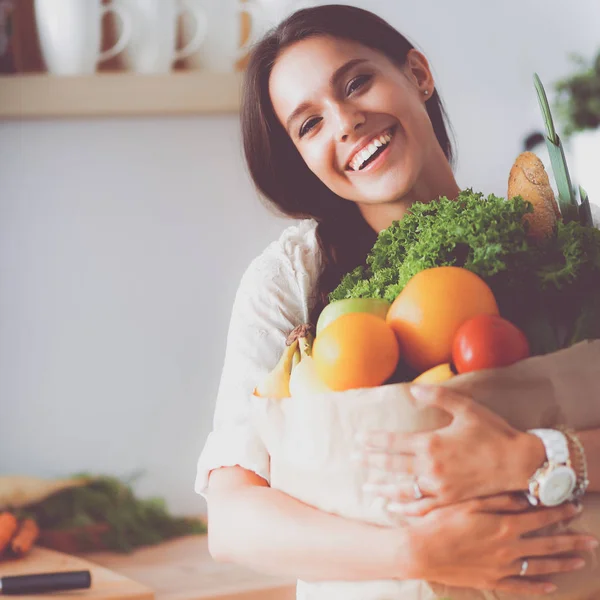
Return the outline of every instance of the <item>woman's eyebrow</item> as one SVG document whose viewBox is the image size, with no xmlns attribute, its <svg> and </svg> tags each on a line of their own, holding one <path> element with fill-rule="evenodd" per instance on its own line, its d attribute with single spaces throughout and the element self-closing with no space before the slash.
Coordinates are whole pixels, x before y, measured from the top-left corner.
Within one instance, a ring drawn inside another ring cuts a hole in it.
<svg viewBox="0 0 600 600">
<path fill-rule="evenodd" d="M 335 70 L 330 79 L 330 87 L 334 87 L 341 78 L 349 71 L 356 66 L 365 62 L 368 62 L 367 59 L 358 59 L 351 59 Z M 306 101 L 298 105 L 290 115 L 287 120 L 286 123 L 287 130 L 289 131 L 293 122 L 297 118 L 306 110 L 311 106 L 310 102 Z"/>
</svg>

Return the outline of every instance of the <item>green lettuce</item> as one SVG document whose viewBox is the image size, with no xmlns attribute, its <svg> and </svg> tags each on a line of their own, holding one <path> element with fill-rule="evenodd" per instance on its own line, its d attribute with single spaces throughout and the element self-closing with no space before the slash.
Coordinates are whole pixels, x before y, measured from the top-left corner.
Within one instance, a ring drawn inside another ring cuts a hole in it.
<svg viewBox="0 0 600 600">
<path fill-rule="evenodd" d="M 491 194 L 486 197 L 468 187 L 454 200 L 443 197 L 428 203 L 415 203 L 404 217 L 380 233 L 364 264 L 345 275 L 339 285 L 329 296 L 330 301 L 348 298 L 383 298 L 391 302 L 398 296 L 408 281 L 422 270 L 438 266 L 455 266 L 464 267 L 482 277 L 491 288 L 498 302 L 501 314 L 522 328 L 528 336 L 534 353 L 539 354 L 553 351 L 584 339 L 600 337 L 600 231 L 575 221 L 558 223 L 554 235 L 539 243 L 528 237 L 528 226 L 524 216 L 533 211 L 532 205 L 518 196 L 509 200 Z"/>
</svg>

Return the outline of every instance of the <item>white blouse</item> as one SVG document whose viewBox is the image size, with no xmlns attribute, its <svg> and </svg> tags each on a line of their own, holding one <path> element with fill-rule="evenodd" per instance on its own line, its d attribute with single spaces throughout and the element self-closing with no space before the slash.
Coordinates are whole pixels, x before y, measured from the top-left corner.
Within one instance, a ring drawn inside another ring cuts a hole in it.
<svg viewBox="0 0 600 600">
<path fill-rule="evenodd" d="M 198 461 L 195 491 L 205 497 L 210 470 L 221 467 L 238 465 L 257 474 L 269 483 L 269 456 L 263 444 L 250 425 L 248 400 L 254 388 L 277 363 L 284 349 L 287 336 L 296 326 L 308 322 L 310 311 L 315 301 L 314 293 L 321 268 L 321 254 L 316 237 L 316 221 L 311 219 L 302 221 L 285 229 L 278 240 L 272 243 L 256 258 L 252 261 L 242 277 L 234 302 L 228 334 L 225 359 L 217 397 L 213 426 Z M 600 226 L 600 206 L 592 205 L 595 226 Z"/>
<path fill-rule="evenodd" d="M 316 236 L 316 221 L 307 219 L 290 226 L 256 258 L 250 264 L 242 278 L 234 301 L 228 334 L 225 358 L 217 396 L 213 426 L 198 461 L 195 491 L 205 497 L 210 470 L 226 466 L 240 466 L 255 473 L 269 482 L 269 456 L 264 446 L 250 425 L 248 416 L 249 398 L 253 390 L 277 363 L 285 347 L 285 339 L 295 327 L 307 322 L 315 299 L 314 293 L 321 268 L 321 255 Z"/>
</svg>

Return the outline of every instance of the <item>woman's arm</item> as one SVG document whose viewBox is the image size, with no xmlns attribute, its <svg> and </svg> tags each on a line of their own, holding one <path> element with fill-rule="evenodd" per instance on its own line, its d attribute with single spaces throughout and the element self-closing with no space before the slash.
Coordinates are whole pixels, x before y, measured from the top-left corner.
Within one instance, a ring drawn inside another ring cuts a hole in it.
<svg viewBox="0 0 600 600">
<path fill-rule="evenodd" d="M 345 580 L 350 581 L 389 579 L 423 579 L 449 585 L 509 591 L 522 594 L 550 592 L 543 580 L 544 575 L 582 568 L 584 561 L 573 557 L 572 552 L 589 550 L 590 536 L 574 535 L 525 539 L 525 534 L 575 516 L 578 510 L 572 505 L 523 513 L 526 506 L 524 499 L 507 495 L 445 507 L 408 527 L 381 527 L 337 516 L 318 510 L 266 485 L 263 479 L 240 467 L 225 467 L 211 472 L 207 497 L 209 549 L 215 561 L 234 562 L 264 573 L 294 577 L 307 581 Z M 542 580 L 534 581 L 518 576 L 525 556 L 529 562 L 528 576 L 542 576 Z"/>
<path fill-rule="evenodd" d="M 240 467 L 227 467 L 211 472 L 207 497 L 209 550 L 215 560 L 243 564 L 257 571 L 315 581 L 322 580 L 369 580 L 397 578 L 408 579 L 412 576 L 411 558 L 406 530 L 393 529 L 350 520 L 318 510 L 268 486 L 262 478 Z"/>
</svg>

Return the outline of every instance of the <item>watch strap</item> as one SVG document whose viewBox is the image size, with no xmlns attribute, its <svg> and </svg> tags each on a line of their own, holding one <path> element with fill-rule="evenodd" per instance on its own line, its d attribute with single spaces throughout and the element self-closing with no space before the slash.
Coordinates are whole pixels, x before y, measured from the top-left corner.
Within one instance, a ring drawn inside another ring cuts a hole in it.
<svg viewBox="0 0 600 600">
<path fill-rule="evenodd" d="M 544 446 L 546 454 L 546 461 L 530 478 L 528 490 L 526 496 L 531 504 L 535 506 L 541 504 L 540 493 L 540 486 L 548 474 L 554 469 L 561 466 L 566 466 L 572 469 L 571 462 L 568 439 L 566 435 L 561 431 L 553 429 L 543 429 L 540 428 L 528 430 L 528 433 L 535 435 L 541 440 Z"/>
<path fill-rule="evenodd" d="M 528 433 L 535 435 L 542 441 L 546 452 L 547 462 L 558 465 L 570 463 L 570 456 L 568 440 L 565 434 L 561 431 L 553 429 L 530 429 Z"/>
</svg>

